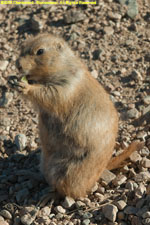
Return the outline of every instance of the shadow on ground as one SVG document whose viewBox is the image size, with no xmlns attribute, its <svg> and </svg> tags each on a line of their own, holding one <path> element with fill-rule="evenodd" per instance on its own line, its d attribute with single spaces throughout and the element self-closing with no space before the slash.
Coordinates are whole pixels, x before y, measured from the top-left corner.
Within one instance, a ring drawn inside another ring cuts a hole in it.
<svg viewBox="0 0 150 225">
<path fill-rule="evenodd" d="M 6 158 L 0 158 L 0 208 L 2 208 L 9 203 L 16 205 L 22 206 L 34 204 L 34 205 L 38 204 L 39 200 L 45 195 L 49 192 L 49 187 L 41 173 L 39 169 L 40 149 L 37 149 L 37 150 L 33 152 L 26 155 L 22 154 L 14 153 L 8 157 Z M 10 151 L 7 147 L 6 152 Z M 8 146 L 8 140 L 7 142 L 7 146 Z M 9 144 L 11 144 L 10 141 Z"/>
</svg>

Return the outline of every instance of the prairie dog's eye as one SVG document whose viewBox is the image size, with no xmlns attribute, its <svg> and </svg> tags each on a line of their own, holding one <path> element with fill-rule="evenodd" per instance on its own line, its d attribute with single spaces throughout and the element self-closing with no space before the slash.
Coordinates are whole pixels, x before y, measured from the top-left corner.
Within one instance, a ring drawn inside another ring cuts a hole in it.
<svg viewBox="0 0 150 225">
<path fill-rule="evenodd" d="M 37 51 L 36 55 L 40 55 L 44 53 L 44 49 L 41 49 L 37 50 Z"/>
</svg>

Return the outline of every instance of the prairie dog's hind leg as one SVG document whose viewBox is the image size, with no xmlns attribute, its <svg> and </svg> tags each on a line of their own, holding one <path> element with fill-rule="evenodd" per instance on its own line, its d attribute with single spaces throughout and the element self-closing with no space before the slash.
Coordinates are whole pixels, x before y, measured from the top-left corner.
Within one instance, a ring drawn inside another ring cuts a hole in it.
<svg viewBox="0 0 150 225">
<path fill-rule="evenodd" d="M 53 185 L 61 196 L 63 197 L 68 196 L 73 198 L 76 199 L 80 197 L 85 197 L 86 195 L 91 189 L 95 184 L 95 183 L 99 178 L 104 169 L 105 169 L 109 159 L 109 155 L 99 154 L 98 157 L 95 153 L 91 154 L 89 151 L 89 153 L 83 154 L 79 157 L 68 158 L 64 160 L 59 160 L 54 162 L 54 160 L 50 160 L 47 168 L 46 177 L 47 182 L 50 183 L 52 182 Z"/>
</svg>

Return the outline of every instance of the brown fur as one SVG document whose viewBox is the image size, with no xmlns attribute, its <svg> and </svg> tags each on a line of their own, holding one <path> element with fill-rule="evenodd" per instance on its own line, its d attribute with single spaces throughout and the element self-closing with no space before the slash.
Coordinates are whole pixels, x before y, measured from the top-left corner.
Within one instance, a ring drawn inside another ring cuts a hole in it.
<svg viewBox="0 0 150 225">
<path fill-rule="evenodd" d="M 139 142 L 135 141 L 133 142 L 119 155 L 118 156 L 111 159 L 108 164 L 107 167 L 108 170 L 113 170 L 123 166 L 125 164 L 127 164 L 123 161 L 126 160 L 135 150 L 138 151 L 144 146 L 144 143 L 143 142 Z"/>
<path fill-rule="evenodd" d="M 112 168 L 120 163 L 120 159 L 110 161 L 114 147 L 118 129 L 118 118 L 117 113 L 108 95 L 104 89 L 90 74 L 87 69 L 73 53 L 64 40 L 47 34 L 44 34 L 26 42 L 23 48 L 20 56 L 17 62 L 18 67 L 23 73 L 27 75 L 28 80 L 33 80 L 38 83 L 32 84 L 20 82 L 20 91 L 39 107 L 39 129 L 42 146 L 41 169 L 44 174 L 46 179 L 49 184 L 54 186 L 61 195 L 76 198 L 85 196 L 90 191 L 92 187 L 99 178 L 105 168 Z M 127 151 L 121 158 L 122 161 L 132 153 Z M 44 54 L 37 55 L 38 49 L 44 49 Z M 138 144 L 131 148 L 136 151 Z M 109 162 L 113 162 L 111 166 Z"/>
</svg>

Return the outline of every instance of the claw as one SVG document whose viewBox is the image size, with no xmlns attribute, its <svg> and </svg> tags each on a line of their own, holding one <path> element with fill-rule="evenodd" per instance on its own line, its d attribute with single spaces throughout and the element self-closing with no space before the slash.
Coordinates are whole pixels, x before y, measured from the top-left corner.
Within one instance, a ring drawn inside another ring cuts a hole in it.
<svg viewBox="0 0 150 225">
<path fill-rule="evenodd" d="M 18 86 L 18 77 L 14 76 L 9 76 L 8 79 L 8 83 L 12 88 L 16 88 L 14 87 Z"/>
<path fill-rule="evenodd" d="M 52 192 L 51 192 L 43 196 L 37 204 L 38 207 L 44 207 L 50 200 L 50 204 L 48 205 L 52 206 L 55 201 L 56 197 L 56 193 L 54 191 Z"/>
</svg>

